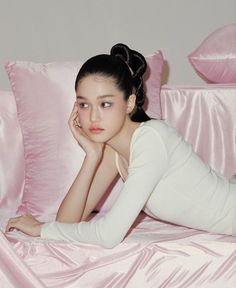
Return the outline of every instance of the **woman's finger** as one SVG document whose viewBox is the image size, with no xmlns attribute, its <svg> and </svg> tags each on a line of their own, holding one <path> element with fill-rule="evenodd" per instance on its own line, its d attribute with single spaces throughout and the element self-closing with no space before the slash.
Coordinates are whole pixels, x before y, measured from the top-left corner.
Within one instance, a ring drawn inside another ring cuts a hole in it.
<svg viewBox="0 0 236 288">
<path fill-rule="evenodd" d="M 72 111 L 68 121 L 70 125 L 77 125 L 79 124 L 78 115 L 78 109 L 76 105 L 75 105 Z"/>
<path fill-rule="evenodd" d="M 81 124 L 80 124 L 78 115 L 75 116 L 77 117 L 73 120 L 73 124 L 76 128 L 77 127 L 81 128 Z"/>
<path fill-rule="evenodd" d="M 69 118 L 70 118 L 76 113 L 77 113 L 78 110 L 77 103 L 75 102 L 73 107 Z"/>
<path fill-rule="evenodd" d="M 17 222 L 21 216 L 17 217 L 11 218 L 8 220 L 8 224 L 12 224 Z"/>
<path fill-rule="evenodd" d="M 5 231 L 8 232 L 12 231 L 13 230 L 16 228 L 16 222 L 12 221 L 9 221 L 7 225 L 6 226 Z"/>
<path fill-rule="evenodd" d="M 76 110 L 77 111 L 70 116 L 72 117 L 70 117 L 68 122 L 71 129 L 73 130 L 75 128 L 81 128 L 81 125 L 79 119 L 78 111 Z"/>
<path fill-rule="evenodd" d="M 71 113 L 69 117 L 69 119 L 71 119 L 75 118 L 78 112 L 78 109 L 76 103 L 75 103 Z"/>
<path fill-rule="evenodd" d="M 12 229 L 17 229 L 19 224 L 21 220 L 24 216 L 21 215 L 21 216 L 14 217 L 9 219 L 5 229 L 7 233 L 8 232 L 14 230 Z"/>
</svg>

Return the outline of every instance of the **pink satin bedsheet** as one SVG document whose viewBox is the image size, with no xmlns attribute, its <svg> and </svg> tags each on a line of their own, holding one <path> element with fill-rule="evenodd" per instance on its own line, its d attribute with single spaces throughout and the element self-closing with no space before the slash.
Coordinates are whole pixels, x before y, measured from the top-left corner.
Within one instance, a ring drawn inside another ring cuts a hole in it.
<svg viewBox="0 0 236 288">
<path fill-rule="evenodd" d="M 136 226 L 128 236 L 123 243 L 112 249 L 104 249 L 94 245 L 71 243 L 67 243 L 60 241 L 46 241 L 41 239 L 28 237 L 17 232 L 8 233 L 7 237 L 8 241 L 1 235 L 0 251 L 1 279 L 2 287 L 31 287 L 41 288 L 45 287 L 62 288 L 126 288 L 167 288 L 174 287 L 183 288 L 194 287 L 217 288 L 233 288 L 236 282 L 236 237 L 208 233 L 157 221 L 141 213 Z M 23 283 L 19 286 L 14 283 Z"/>
<path fill-rule="evenodd" d="M 236 85 L 230 84 L 210 84 L 203 87 L 173 87 L 163 86 L 161 94 L 162 118 L 167 120 L 170 124 L 178 130 L 185 140 L 192 144 L 194 149 L 204 161 L 208 163 L 212 168 L 229 178 L 236 173 Z"/>
</svg>

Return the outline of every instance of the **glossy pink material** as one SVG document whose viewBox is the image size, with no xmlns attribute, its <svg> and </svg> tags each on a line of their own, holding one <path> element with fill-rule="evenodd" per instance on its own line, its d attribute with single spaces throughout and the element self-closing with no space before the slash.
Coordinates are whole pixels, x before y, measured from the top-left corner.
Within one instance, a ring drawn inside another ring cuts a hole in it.
<svg viewBox="0 0 236 288">
<path fill-rule="evenodd" d="M 32 271 L 27 264 L 25 264 L 19 256 L 14 250 L 11 245 L 4 236 L 0 230 L 0 283 L 0 287 L 13 288 L 19 287 L 24 288 L 34 287 L 41 288 L 47 288 L 36 275 Z"/>
<path fill-rule="evenodd" d="M 144 81 L 144 86 L 146 90 L 147 100 L 147 102 L 145 106 L 147 114 L 152 118 L 159 119 L 161 118 L 160 92 L 161 80 L 162 71 L 163 67 L 164 59 L 161 51 L 158 51 L 152 55 L 146 56 L 145 58 L 147 62 L 147 70 L 143 77 Z"/>
<path fill-rule="evenodd" d="M 5 213 L 13 214 L 14 215 L 21 201 L 23 192 L 24 178 L 24 168 L 25 170 L 23 145 L 22 136 L 17 116 L 15 100 L 12 92 L 8 91 L 0 91 L 0 209 L 5 211 Z"/>
<path fill-rule="evenodd" d="M 24 141 L 25 173 L 25 183 L 22 204 L 19 209 L 18 213 L 28 213 L 36 215 L 46 215 L 53 218 L 63 198 L 73 181 L 83 161 L 84 153 L 72 136 L 67 123 L 75 100 L 74 81 L 81 63 L 53 63 L 45 65 L 33 63 L 16 62 L 18 63 L 9 63 L 6 68 L 8 72 L 17 106 L 18 116 L 23 135 Z"/>
<path fill-rule="evenodd" d="M 67 243 L 60 241 L 47 241 L 22 235 L 18 232 L 8 233 L 7 237 L 12 247 L 2 238 L 0 247 L 7 246 L 7 251 L 0 255 L 4 257 L 0 267 L 10 267 L 11 262 L 14 269 L 14 276 L 10 273 L 4 273 L 4 279 L 10 279 L 16 275 L 19 282 L 28 280 L 32 285 L 20 287 L 42 288 L 41 282 L 37 283 L 29 270 L 31 270 L 46 287 L 61 288 L 95 287 L 100 288 L 151 288 L 155 287 L 192 288 L 197 287 L 201 288 L 234 287 L 236 279 L 236 255 L 235 245 L 236 237 L 213 234 L 160 222 L 141 214 L 134 227 L 124 242 L 112 249 L 104 249 L 94 245 L 75 243 Z M 15 254 L 19 255 L 20 260 Z"/>
<path fill-rule="evenodd" d="M 201 43 L 199 47 L 195 50 L 188 56 L 190 61 L 195 69 L 206 79 L 210 82 L 217 83 L 236 83 L 236 24 L 231 24 L 218 29 L 212 33 Z"/>
<path fill-rule="evenodd" d="M 16 100 L 19 120 L 24 139 L 25 175 L 25 181 L 23 198 L 23 202 L 17 213 L 28 213 L 36 215 L 45 215 L 46 219 L 54 218 L 56 212 L 61 202 L 68 190 L 81 166 L 84 157 L 84 153 L 72 136 L 67 123 L 75 100 L 74 82 L 78 71 L 82 64 L 78 62 L 52 63 L 44 64 L 24 62 L 14 62 L 6 64 L 6 68 Z M 153 55 L 147 57 L 149 67 L 146 78 L 147 91 L 151 97 L 147 109 L 153 117 L 160 117 L 160 78 L 163 60 L 162 52 L 158 52 Z M 104 203 L 102 204 L 103 210 L 107 210 Z M 157 108 L 151 108 L 152 105 Z"/>
<path fill-rule="evenodd" d="M 161 94 L 162 108 L 163 118 L 167 120 L 170 124 L 178 130 L 185 140 L 192 144 L 194 149 L 204 161 L 210 165 L 215 170 L 229 178 L 236 173 L 236 85 L 212 85 L 214 84 L 203 87 L 163 87 Z"/>
</svg>

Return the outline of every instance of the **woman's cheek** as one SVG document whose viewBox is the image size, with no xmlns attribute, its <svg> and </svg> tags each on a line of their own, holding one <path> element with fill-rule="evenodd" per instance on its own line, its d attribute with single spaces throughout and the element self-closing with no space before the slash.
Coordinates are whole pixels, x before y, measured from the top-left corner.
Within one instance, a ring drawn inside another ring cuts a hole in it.
<svg viewBox="0 0 236 288">
<path fill-rule="evenodd" d="M 78 110 L 78 120 L 79 120 L 81 124 L 85 121 L 86 117 L 86 110 L 80 110 L 82 109 Z"/>
<path fill-rule="evenodd" d="M 117 116 L 116 117 L 116 113 L 110 109 L 108 112 L 108 110 L 104 111 L 101 115 L 102 120 L 107 122 L 108 121 L 112 123 Z"/>
<path fill-rule="evenodd" d="M 123 107 L 119 107 L 115 109 L 110 109 L 109 114 L 108 112 L 109 117 L 117 120 L 119 119 L 121 120 L 126 116 L 125 109 L 124 111 Z"/>
</svg>

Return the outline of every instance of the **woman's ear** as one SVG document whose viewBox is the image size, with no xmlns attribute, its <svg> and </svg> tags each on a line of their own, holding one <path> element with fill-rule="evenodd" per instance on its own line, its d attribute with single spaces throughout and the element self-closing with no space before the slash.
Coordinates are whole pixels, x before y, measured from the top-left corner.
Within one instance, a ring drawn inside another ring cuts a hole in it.
<svg viewBox="0 0 236 288">
<path fill-rule="evenodd" d="M 136 102 L 136 96 L 135 94 L 131 94 L 128 99 L 127 102 L 127 113 L 129 114 L 134 110 Z"/>
</svg>

